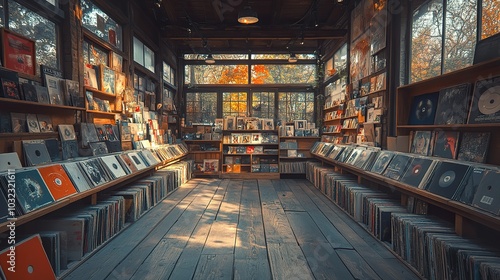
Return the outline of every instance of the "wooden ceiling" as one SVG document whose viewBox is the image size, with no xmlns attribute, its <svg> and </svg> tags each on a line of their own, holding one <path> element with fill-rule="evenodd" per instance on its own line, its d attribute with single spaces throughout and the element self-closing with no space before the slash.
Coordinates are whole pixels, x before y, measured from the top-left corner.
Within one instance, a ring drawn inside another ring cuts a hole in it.
<svg viewBox="0 0 500 280">
<path fill-rule="evenodd" d="M 317 50 L 325 40 L 334 40 L 344 38 L 351 7 L 352 0 L 344 0 L 342 4 L 335 0 L 255 0 L 251 1 L 239 0 L 148 0 L 151 12 L 162 32 L 162 36 L 171 42 L 182 52 L 206 53 L 208 51 L 215 52 L 296 52 Z M 259 22 L 251 25 L 238 24 L 238 12 L 243 9 L 247 4 L 258 13 Z"/>
</svg>

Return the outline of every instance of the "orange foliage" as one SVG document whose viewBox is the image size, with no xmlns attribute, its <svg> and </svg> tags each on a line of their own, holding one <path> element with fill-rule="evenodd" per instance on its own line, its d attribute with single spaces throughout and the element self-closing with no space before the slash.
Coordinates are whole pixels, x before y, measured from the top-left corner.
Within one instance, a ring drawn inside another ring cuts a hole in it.
<svg viewBox="0 0 500 280">
<path fill-rule="evenodd" d="M 236 67 L 232 68 L 227 67 L 229 68 L 224 69 L 218 81 L 218 84 L 248 84 L 248 66 L 246 65 L 236 65 Z"/>
<path fill-rule="evenodd" d="M 267 66 L 265 65 L 255 65 L 252 69 L 252 84 L 264 84 L 267 79 L 270 76 L 270 72 Z"/>
</svg>

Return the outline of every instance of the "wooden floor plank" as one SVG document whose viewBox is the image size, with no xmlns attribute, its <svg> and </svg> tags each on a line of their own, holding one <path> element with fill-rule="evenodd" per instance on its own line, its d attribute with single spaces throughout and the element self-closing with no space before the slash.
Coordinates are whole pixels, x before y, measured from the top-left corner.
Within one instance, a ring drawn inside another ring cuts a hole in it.
<svg viewBox="0 0 500 280">
<path fill-rule="evenodd" d="M 193 279 L 198 280 L 198 279 L 203 280 L 219 279 L 220 280 L 232 280 L 233 264 L 233 254 L 209 255 L 203 254 L 200 259 Z"/>
<path fill-rule="evenodd" d="M 285 184 L 283 180 L 279 179 L 274 179 L 276 180 L 272 180 L 271 182 L 274 188 L 277 192 L 282 191 L 290 191 L 290 190 L 287 184 Z"/>
<path fill-rule="evenodd" d="M 305 280 L 314 278 L 308 265 L 304 255 L 300 248 L 297 244 L 287 243 L 276 243 L 268 242 L 267 245 L 270 264 L 273 279 L 277 280 L 280 279 L 286 280 L 297 279 Z"/>
<path fill-rule="evenodd" d="M 356 279 L 381 279 L 373 270 L 369 264 L 365 260 L 363 257 L 361 257 L 357 251 L 353 250 L 338 249 L 336 252 L 352 274 Z M 395 279 L 397 278 L 392 278 Z"/>
<path fill-rule="evenodd" d="M 300 203 L 295 197 L 292 191 L 276 191 L 279 199 L 281 202 L 284 211 L 298 211 L 303 212 L 305 211 L 301 204 Z"/>
<path fill-rule="evenodd" d="M 349 270 L 338 256 L 335 250 L 330 243 L 303 243 L 299 245 L 304 254 L 313 274 L 316 279 L 333 280 L 346 280 L 355 279 Z M 355 278 L 360 279 L 362 278 Z"/>
<path fill-rule="evenodd" d="M 325 237 L 311 217 L 309 213 L 305 212 L 286 212 L 286 215 L 296 238 L 299 244 L 308 243 L 314 244 L 315 243 L 329 243 Z"/>
<path fill-rule="evenodd" d="M 272 279 L 270 268 L 268 260 L 266 255 L 266 258 L 264 259 L 253 258 L 249 259 L 235 258 L 234 263 L 234 275 L 233 279 L 238 280 L 263 280 Z"/>
<path fill-rule="evenodd" d="M 164 219 L 167 214 L 197 187 L 198 183 L 193 181 L 188 184 L 184 184 L 171 194 L 164 200 L 149 211 L 140 219 L 126 228 L 126 230 L 118 235 L 90 258 L 83 262 L 73 271 L 67 275 L 68 279 L 86 280 L 94 278 L 97 279 L 102 279 L 112 272 L 115 267 L 141 242 L 158 223 Z M 118 272 L 114 272 L 118 276 L 114 279 L 122 279 Z M 115 256 L 111 258 L 108 256 Z"/>
</svg>

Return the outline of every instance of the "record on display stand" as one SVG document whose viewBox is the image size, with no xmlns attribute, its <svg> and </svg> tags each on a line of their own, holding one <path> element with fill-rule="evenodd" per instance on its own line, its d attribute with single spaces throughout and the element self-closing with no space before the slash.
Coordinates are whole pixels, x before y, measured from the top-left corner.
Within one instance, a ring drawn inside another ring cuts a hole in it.
<svg viewBox="0 0 500 280">
<path fill-rule="evenodd" d="M 408 167 L 405 173 L 401 179 L 401 183 L 402 182 L 416 188 L 423 188 L 425 181 L 426 176 L 430 171 L 431 173 L 435 163 L 434 159 L 414 157 Z"/>
<path fill-rule="evenodd" d="M 14 169 L 18 169 L 22 168 L 22 165 L 19 158 L 18 154 L 14 152 L 10 152 L 12 153 L 4 153 L 0 154 L 0 172 L 4 172 L 10 169 L 12 170 Z"/>
<path fill-rule="evenodd" d="M 494 78 L 477 81 L 474 91 L 473 98 L 470 110 L 468 121 L 469 124 L 484 123 L 500 123 L 500 77 L 496 77 Z"/>
<path fill-rule="evenodd" d="M 81 161 L 78 162 L 80 166 L 87 176 L 87 177 L 94 187 L 101 185 L 109 181 L 106 175 L 105 169 L 104 169 L 97 158 L 92 158 L 94 159 L 89 159 Z"/>
<path fill-rule="evenodd" d="M 371 172 L 379 174 L 382 174 L 392 159 L 394 155 L 394 152 L 393 152 L 385 150 L 380 152 L 371 169 Z"/>
<path fill-rule="evenodd" d="M 441 162 L 436 168 L 433 173 L 431 180 L 427 188 L 428 191 L 441 196 L 451 199 L 454 195 L 464 179 L 468 173 L 470 167 L 469 165 L 452 162 Z"/>
<path fill-rule="evenodd" d="M 384 172 L 383 171 L 383 175 L 394 180 L 399 180 L 403 175 L 410 163 L 412 159 L 411 157 L 405 154 L 396 154 L 387 166 Z"/>
<path fill-rule="evenodd" d="M 469 173 L 466 177 L 452 199 L 466 204 L 471 206 L 477 189 L 483 177 L 489 169 L 482 167 L 474 167 Z"/>
<path fill-rule="evenodd" d="M 439 94 L 438 92 L 434 92 L 416 96 L 413 99 L 410 111 L 410 114 L 408 122 L 409 125 L 430 125 L 434 124 L 434 121 L 436 113 L 437 105 Z"/>
<path fill-rule="evenodd" d="M 465 83 L 440 90 L 435 120 L 435 124 L 464 124 L 467 120 L 467 113 L 470 105 L 471 93 L 470 95 L 471 90 L 470 89 L 471 87 L 469 83 Z"/>
<path fill-rule="evenodd" d="M 84 173 L 83 172 L 80 168 L 78 162 L 64 162 L 66 163 L 62 163 L 62 165 L 71 180 L 73 184 L 78 190 L 80 192 L 82 192 L 91 189 L 91 184 Z"/>
<path fill-rule="evenodd" d="M 147 167 L 145 163 L 143 162 L 141 158 L 138 154 L 137 152 L 131 152 L 127 153 L 127 155 L 131 160 L 133 164 L 134 164 L 137 169 L 138 170 L 139 170 L 143 169 Z"/>
<path fill-rule="evenodd" d="M 500 182 L 500 172 L 490 170 L 485 174 L 477 188 L 473 201 L 474 206 L 494 214 L 496 215 L 500 215 L 500 189 L 498 186 L 498 182 Z"/>
<path fill-rule="evenodd" d="M 60 137 L 61 141 L 68 141 L 75 140 L 77 139 L 75 131 L 73 125 L 60 124 L 59 126 L 58 124 L 58 130 Z"/>
<path fill-rule="evenodd" d="M 106 168 L 113 179 L 116 179 L 127 175 L 126 171 L 122 168 L 122 166 L 115 156 L 111 155 L 107 156 L 104 156 L 100 158 Z"/>
<path fill-rule="evenodd" d="M 59 163 L 54 165 L 39 167 L 38 169 L 54 200 L 59 200 L 63 198 L 78 193 L 65 171 Z"/>
<path fill-rule="evenodd" d="M 45 144 L 45 140 L 22 140 L 22 144 L 24 152 L 26 164 L 28 166 L 32 166 L 50 163 L 51 161 L 50 155 Z"/>
<path fill-rule="evenodd" d="M 132 173 L 138 171 L 138 170 L 135 164 L 133 164 L 131 158 L 126 154 L 120 154 L 122 155 L 117 155 L 124 163 L 131 172 Z"/>
<path fill-rule="evenodd" d="M 40 208 L 54 202 L 54 200 L 50 192 L 37 169 L 25 169 L 16 171 L 16 195 L 17 201 L 23 212 L 25 214 Z"/>
</svg>

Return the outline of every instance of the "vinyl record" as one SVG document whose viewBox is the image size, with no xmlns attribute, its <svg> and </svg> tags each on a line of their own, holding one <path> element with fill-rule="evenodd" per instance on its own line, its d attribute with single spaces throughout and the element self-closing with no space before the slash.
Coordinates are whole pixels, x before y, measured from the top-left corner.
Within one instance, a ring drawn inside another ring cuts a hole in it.
<svg viewBox="0 0 500 280">
<path fill-rule="evenodd" d="M 27 166 L 34 166 L 48 163 L 52 162 L 44 140 L 26 140 L 22 141 L 25 158 Z"/>
<path fill-rule="evenodd" d="M 411 171 L 411 175 L 416 176 L 418 176 L 422 170 L 422 166 L 419 164 L 416 165 L 412 167 L 414 168 Z"/>
<path fill-rule="evenodd" d="M 415 187 L 419 187 L 423 179 L 433 163 L 433 160 L 424 158 L 414 158 L 410 164 L 407 170 L 401 179 L 401 183 L 402 182 L 411 186 Z"/>
<path fill-rule="evenodd" d="M 499 200 L 500 194 L 500 188 L 498 188 L 498 183 L 500 179 L 500 172 L 496 172 L 490 169 L 484 176 L 481 181 L 476 191 L 473 201 L 474 206 L 494 214 L 496 215 L 500 215 L 500 204 Z"/>
<path fill-rule="evenodd" d="M 61 165 L 53 165 L 49 166 L 38 168 L 39 171 L 52 196 L 56 201 L 67 196 L 77 193 L 76 189 L 64 170 Z"/>
<path fill-rule="evenodd" d="M 24 214 L 32 211 L 42 207 L 53 202 L 54 200 L 40 174 L 37 169 L 27 169 L 20 171 L 16 171 L 15 184 L 16 182 L 16 198 Z"/>
<path fill-rule="evenodd" d="M 418 102 L 417 105 L 416 115 L 417 119 L 421 120 L 425 120 L 431 117 L 433 113 L 433 109 L 434 105 L 432 100 L 428 99 L 425 99 Z"/>
<path fill-rule="evenodd" d="M 448 170 L 442 174 L 439 180 L 439 186 L 443 188 L 446 188 L 453 184 L 454 180 L 455 182 L 456 175 L 454 171 L 450 170 Z"/>
<path fill-rule="evenodd" d="M 500 109 L 500 86 L 495 86 L 488 89 L 479 97 L 478 104 L 478 108 L 481 113 L 486 115 L 493 114 L 499 111 Z"/>
</svg>

